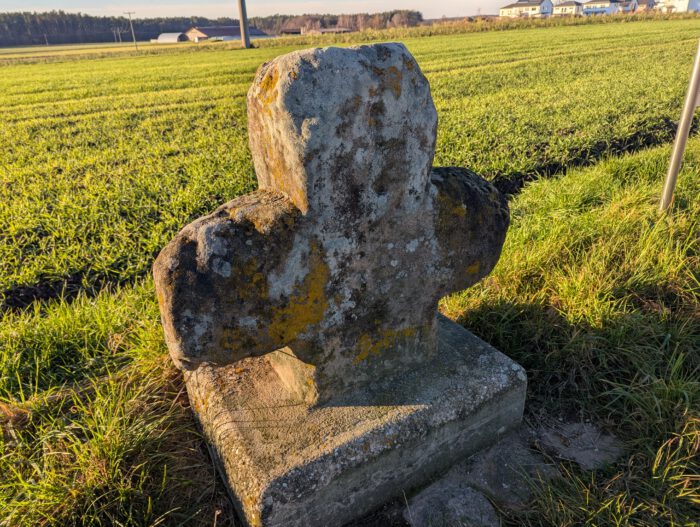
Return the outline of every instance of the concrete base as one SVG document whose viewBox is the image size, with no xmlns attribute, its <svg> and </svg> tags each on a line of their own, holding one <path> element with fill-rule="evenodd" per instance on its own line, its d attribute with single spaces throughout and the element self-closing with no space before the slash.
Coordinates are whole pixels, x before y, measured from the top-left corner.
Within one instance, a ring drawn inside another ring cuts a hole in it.
<svg viewBox="0 0 700 527">
<path fill-rule="evenodd" d="M 439 349 L 421 368 L 393 379 L 383 379 L 360 392 L 315 407 L 285 388 L 266 357 L 249 358 L 227 367 L 203 366 L 185 375 L 189 398 L 241 516 L 251 527 L 340 526 L 391 499 L 427 482 L 430 477 L 469 455 L 496 442 L 505 433 L 520 423 L 525 401 L 526 375 L 520 366 L 455 323 L 439 315 Z"/>
</svg>

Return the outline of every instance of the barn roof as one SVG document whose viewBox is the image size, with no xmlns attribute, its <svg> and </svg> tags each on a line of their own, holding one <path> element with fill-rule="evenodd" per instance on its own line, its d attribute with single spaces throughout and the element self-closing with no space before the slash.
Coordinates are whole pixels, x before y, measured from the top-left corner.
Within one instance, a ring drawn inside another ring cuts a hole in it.
<svg viewBox="0 0 700 527">
<path fill-rule="evenodd" d="M 541 5 L 545 0 L 520 0 L 517 2 L 503 7 L 500 9 L 504 9 L 520 7 L 536 7 Z"/>
<path fill-rule="evenodd" d="M 181 40 L 186 40 L 185 34 L 181 33 L 162 33 L 158 36 L 157 41 L 162 43 L 165 42 L 178 42 Z"/>
<path fill-rule="evenodd" d="M 208 37 L 224 37 L 228 36 L 235 37 L 240 37 L 240 26 L 206 26 L 200 27 L 194 26 L 187 31 L 196 30 L 204 34 Z M 249 34 L 252 36 L 265 36 L 267 34 L 253 26 L 249 26 Z"/>
</svg>

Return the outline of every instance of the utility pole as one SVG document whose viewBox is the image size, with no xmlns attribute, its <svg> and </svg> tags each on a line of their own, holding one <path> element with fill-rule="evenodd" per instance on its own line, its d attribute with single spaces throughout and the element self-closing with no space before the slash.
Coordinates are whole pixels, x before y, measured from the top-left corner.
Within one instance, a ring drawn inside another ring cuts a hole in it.
<svg viewBox="0 0 700 527">
<path fill-rule="evenodd" d="M 659 209 L 663 212 L 668 209 L 672 201 L 677 179 L 695 111 L 700 104 L 700 45 L 699 47 L 696 56 L 680 121 L 678 127 L 662 196 Z"/>
<path fill-rule="evenodd" d="M 136 39 L 132 21 L 131 16 L 133 14 L 135 14 L 135 12 L 125 12 L 123 13 L 128 15 L 132 36 L 135 47 L 135 48 L 138 52 L 138 47 Z"/>
<path fill-rule="evenodd" d="M 240 20 L 239 25 L 240 23 L 241 40 L 243 47 L 247 49 L 251 47 L 249 36 L 249 32 L 247 16 L 246 9 L 245 0 L 238 0 L 239 16 Z"/>
</svg>

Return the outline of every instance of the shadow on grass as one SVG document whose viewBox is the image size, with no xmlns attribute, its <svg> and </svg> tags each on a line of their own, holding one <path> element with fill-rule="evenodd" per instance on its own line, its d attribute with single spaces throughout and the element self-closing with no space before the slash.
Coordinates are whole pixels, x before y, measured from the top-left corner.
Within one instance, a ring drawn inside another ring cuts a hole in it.
<svg viewBox="0 0 700 527">
<path fill-rule="evenodd" d="M 532 413 L 542 410 L 574 421 L 591 417 L 614 428 L 615 433 L 634 441 L 661 441 L 677 428 L 684 415 L 700 408 L 700 317 L 687 307 L 670 310 L 640 295 L 631 300 L 632 310 L 614 316 L 596 325 L 584 320 L 572 321 L 552 305 L 518 303 L 503 301 L 484 303 L 459 317 L 458 322 L 526 368 L 528 375 L 528 398 L 525 412 Z M 660 291 L 661 298 L 675 298 L 676 291 Z"/>
<path fill-rule="evenodd" d="M 526 173 L 519 172 L 491 174 L 488 178 L 502 193 L 510 197 L 517 195 L 527 183 L 543 178 L 548 178 L 564 174 L 571 169 L 592 166 L 607 157 L 617 156 L 634 153 L 650 147 L 658 146 L 673 141 L 678 124 L 670 118 L 662 116 L 659 121 L 642 130 L 638 130 L 627 136 L 605 141 L 598 141 L 589 145 L 569 151 L 569 159 L 564 162 L 558 161 L 542 162 L 530 172 Z M 697 121 L 693 121 L 690 132 L 691 136 L 697 133 L 700 126 Z M 546 148 L 549 144 L 543 143 L 541 148 Z"/>
</svg>

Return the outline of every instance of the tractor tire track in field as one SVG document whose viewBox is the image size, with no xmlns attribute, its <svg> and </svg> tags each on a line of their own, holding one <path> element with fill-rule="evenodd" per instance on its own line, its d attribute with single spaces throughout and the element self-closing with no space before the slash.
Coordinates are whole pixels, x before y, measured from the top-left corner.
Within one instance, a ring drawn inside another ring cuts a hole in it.
<svg viewBox="0 0 700 527">
<path fill-rule="evenodd" d="M 638 131 L 630 136 L 609 141 L 600 141 L 592 146 L 578 152 L 570 162 L 564 164 L 557 162 L 543 164 L 533 171 L 527 173 L 489 174 L 485 175 L 501 193 L 505 194 L 509 200 L 518 195 L 526 183 L 542 178 L 565 176 L 569 169 L 591 166 L 607 157 L 634 153 L 647 148 L 664 144 L 672 140 L 678 124 L 666 117 L 657 125 L 651 128 Z M 93 297 L 106 288 L 118 288 L 132 283 L 146 275 L 150 270 L 150 264 L 148 269 L 143 269 L 125 278 L 115 278 L 109 274 L 95 272 L 88 267 L 62 278 L 49 278 L 43 279 L 34 284 L 18 285 L 0 292 L 0 313 L 7 311 L 22 311 L 35 303 L 60 299 L 70 301 L 80 294 Z M 694 123 L 690 134 L 698 133 L 698 124 Z M 124 269 L 114 268 L 114 275 L 119 275 Z"/>
<path fill-rule="evenodd" d="M 116 279 L 103 273 L 95 273 L 87 268 L 62 278 L 47 278 L 35 284 L 16 285 L 0 293 L 0 313 L 7 311 L 20 311 L 32 306 L 36 302 L 40 302 L 61 299 L 65 301 L 71 301 L 81 293 L 90 298 L 95 296 L 102 290 L 106 288 L 116 288 L 135 282 L 143 273 L 128 278 Z"/>
<path fill-rule="evenodd" d="M 669 118 L 663 118 L 661 123 L 651 128 L 638 131 L 627 137 L 614 139 L 607 141 L 599 141 L 590 146 L 575 153 L 570 161 L 566 163 L 557 162 L 545 163 L 539 166 L 536 170 L 526 173 L 495 174 L 486 176 L 501 192 L 510 198 L 518 194 L 526 183 L 542 178 L 547 178 L 565 175 L 571 168 L 582 168 L 593 165 L 607 157 L 617 156 L 636 153 L 646 148 L 663 145 L 673 140 L 678 124 Z M 698 132 L 698 123 L 694 122 L 691 129 L 691 136 Z"/>
<path fill-rule="evenodd" d="M 245 112 L 244 95 L 257 65 L 286 49 L 282 47 L 229 53 L 225 47 L 140 54 L 137 58 L 128 53 L 82 63 L 75 57 L 61 59 L 65 64 L 9 66 L 0 82 L 0 104 L 12 109 L 0 136 L 0 231 L 25 233 L 23 239 L 0 236 L 0 261 L 9 262 L 0 274 L 0 312 L 31 308 L 55 299 L 73 300 L 77 295 L 93 296 L 103 289 L 132 283 L 148 275 L 155 251 L 186 222 L 206 212 L 207 208 L 250 189 L 252 180 L 244 130 Z M 429 80 L 443 124 L 436 164 L 467 166 L 491 181 L 506 195 L 516 196 L 528 181 L 565 176 L 570 169 L 592 165 L 601 159 L 671 142 L 675 131 L 675 120 L 686 84 L 699 23 L 695 19 L 527 31 L 406 39 Z M 287 50 L 300 46 L 289 41 Z"/>
</svg>

